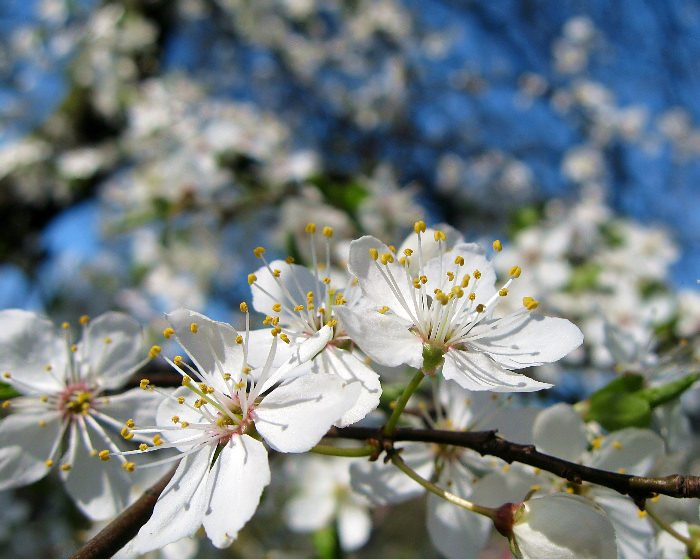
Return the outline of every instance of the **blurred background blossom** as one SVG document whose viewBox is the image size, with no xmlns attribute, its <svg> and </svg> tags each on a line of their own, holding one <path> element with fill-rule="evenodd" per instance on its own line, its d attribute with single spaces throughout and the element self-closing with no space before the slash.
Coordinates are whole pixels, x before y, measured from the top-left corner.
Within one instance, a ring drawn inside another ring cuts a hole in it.
<svg viewBox="0 0 700 559">
<path fill-rule="evenodd" d="M 587 0 L 548 3 L 528 1 L 380 0 L 7 0 L 0 5 L 0 247 L 0 307 L 34 308 L 60 321 L 115 308 L 127 311 L 156 333 L 164 312 L 182 305 L 237 323 L 239 302 L 250 297 L 245 275 L 257 267 L 251 248 L 264 244 L 273 255 L 309 262 L 312 251 L 304 228 L 309 221 L 334 227 L 331 265 L 344 269 L 348 240 L 367 233 L 398 245 L 416 219 L 453 225 L 470 240 L 502 239 L 505 248 L 494 263 L 503 275 L 516 263 L 525 271 L 501 310 L 525 296 L 537 296 L 545 310 L 574 320 L 586 333 L 585 345 L 562 366 L 544 368 L 539 374 L 558 385 L 547 397 L 574 402 L 617 371 L 641 367 L 650 378 L 667 379 L 684 372 L 683 366 L 669 366 L 668 352 L 697 360 L 700 331 L 700 95 L 700 6 L 691 0 L 621 3 Z M 17 557 L 62 556 L 68 535 L 85 526 L 69 503 L 55 504 L 64 524 L 28 510 L 22 495 L 36 506 L 40 490 L 28 488 L 20 495 L 3 494 L 13 512 L 0 525 L 0 550 Z M 309 539 L 289 534 L 271 503 L 257 524 L 271 526 L 265 534 L 254 525 L 236 544 L 238 555 L 309 556 Z M 423 531 L 398 544 L 392 540 L 397 515 L 386 521 L 377 510 L 372 518 L 380 531 L 357 556 L 403 552 L 426 558 L 432 552 Z M 30 518 L 47 526 L 46 550 L 18 545 L 28 537 L 14 527 Z M 700 420 L 690 392 L 684 400 L 686 423 Z"/>
</svg>

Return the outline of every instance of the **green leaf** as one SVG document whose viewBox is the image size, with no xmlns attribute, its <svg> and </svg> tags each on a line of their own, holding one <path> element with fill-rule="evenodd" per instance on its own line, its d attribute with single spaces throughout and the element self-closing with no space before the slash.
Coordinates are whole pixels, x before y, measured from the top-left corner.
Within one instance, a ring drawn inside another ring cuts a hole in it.
<svg viewBox="0 0 700 559">
<path fill-rule="evenodd" d="M 313 542 L 317 557 L 321 559 L 336 559 L 340 556 L 338 553 L 338 545 L 336 531 L 334 526 L 329 526 L 313 533 Z"/>
<path fill-rule="evenodd" d="M 590 405 L 585 416 L 586 421 L 594 420 L 598 422 L 609 431 L 614 431 L 629 427 L 648 427 L 651 421 L 652 409 L 648 400 L 636 393 L 619 392 L 606 392 L 591 396 Z"/>
<path fill-rule="evenodd" d="M 601 271 L 601 267 L 598 263 L 588 262 L 574 268 L 571 275 L 567 289 L 570 292 L 576 293 L 596 289 L 598 282 L 598 278 Z"/>
<path fill-rule="evenodd" d="M 15 397 L 20 395 L 17 391 L 9 385 L 4 383 L 0 383 L 0 399 L 6 399 Z"/>
<path fill-rule="evenodd" d="M 679 397 L 695 383 L 700 379 L 700 373 L 694 373 L 677 380 L 669 382 L 661 386 L 646 388 L 635 393 L 640 397 L 645 399 L 649 404 L 651 408 L 655 408 Z"/>
<path fill-rule="evenodd" d="M 632 393 L 638 391 L 644 387 L 644 377 L 638 374 L 630 373 L 626 373 L 616 377 L 604 387 L 593 393 L 591 399 L 595 398 L 601 395 L 609 393 L 616 393 L 620 392 L 625 393 Z"/>
</svg>

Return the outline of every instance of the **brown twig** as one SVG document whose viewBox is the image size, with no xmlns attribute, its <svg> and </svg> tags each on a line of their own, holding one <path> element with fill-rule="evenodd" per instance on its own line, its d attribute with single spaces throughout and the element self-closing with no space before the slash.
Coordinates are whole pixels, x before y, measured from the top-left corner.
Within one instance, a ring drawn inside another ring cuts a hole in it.
<svg viewBox="0 0 700 559">
<path fill-rule="evenodd" d="M 495 456 L 509 463 L 517 462 L 539 468 L 576 484 L 586 482 L 612 489 L 621 494 L 629 495 L 641 508 L 645 499 L 661 494 L 678 498 L 700 498 L 700 476 L 684 475 L 677 474 L 664 477 L 651 477 L 635 476 L 602 470 L 575 463 L 540 452 L 532 445 L 524 445 L 508 441 L 498 436 L 495 431 L 464 432 L 442 430 L 397 428 L 390 438 L 383 434 L 381 428 L 347 427 L 342 429 L 334 428 L 329 431 L 328 436 L 332 437 L 365 440 L 377 440 L 385 442 L 411 441 L 433 443 L 457 446 L 471 449 L 483 455 Z"/>
<path fill-rule="evenodd" d="M 72 555 L 70 559 L 101 559 L 111 557 L 137 534 L 139 530 L 148 520 L 151 516 L 156 502 L 174 474 L 174 468 L 155 484 L 145 491 L 141 497 L 127 508 L 95 536 Z"/>
</svg>

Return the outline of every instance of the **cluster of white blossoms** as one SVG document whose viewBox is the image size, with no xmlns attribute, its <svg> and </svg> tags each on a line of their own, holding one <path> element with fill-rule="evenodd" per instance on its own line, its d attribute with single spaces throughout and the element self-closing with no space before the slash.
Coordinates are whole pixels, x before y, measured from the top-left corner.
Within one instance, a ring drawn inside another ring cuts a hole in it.
<svg viewBox="0 0 700 559">
<path fill-rule="evenodd" d="M 75 343 L 68 323 L 57 333 L 51 323 L 30 312 L 13 310 L 0 312 L 0 366 L 4 381 L 20 395 L 2 404 L 11 414 L 0 423 L 0 470 L 3 489 L 35 482 L 56 464 L 71 496 L 91 519 L 109 519 L 129 502 L 134 486 L 172 469 L 172 477 L 160 495 L 151 516 L 125 550 L 125 555 L 147 553 L 196 534 L 201 525 L 215 547 L 228 547 L 255 513 L 272 476 L 268 452 L 333 454 L 346 461 L 329 466 L 326 459 L 300 461 L 291 476 L 299 490 L 284 510 L 290 528 L 300 531 L 316 530 L 336 517 L 339 543 L 347 551 L 363 546 L 371 536 L 371 506 L 395 504 L 429 491 L 427 529 L 436 548 L 448 558 L 478 557 L 495 527 L 508 541 L 516 557 L 625 558 L 653 549 L 655 534 L 648 520 L 634 514 L 634 505 L 613 491 L 574 485 L 530 467 L 482 457 L 458 447 L 413 442 L 389 448 L 371 440 L 364 448 L 320 443 L 331 432 L 364 420 L 379 407 L 383 382 L 373 366 L 413 368 L 414 375 L 384 421 L 383 432 L 390 437 L 399 423 L 455 432 L 496 429 L 511 441 L 533 444 L 540 450 L 584 465 L 645 475 L 663 453 L 663 440 L 646 429 L 623 429 L 607 437 L 588 427 L 574 409 L 562 404 L 544 410 L 514 405 L 504 393 L 534 391 L 551 387 L 519 371 L 559 360 L 583 343 L 581 331 L 566 319 L 541 316 L 536 299 L 523 297 L 520 310 L 498 315 L 498 306 L 524 271 L 513 265 L 501 285 L 484 250 L 448 227 L 433 230 L 417 220 L 413 232 L 398 249 L 367 235 L 349 243 L 348 275 L 332 267 L 332 228 L 306 224 L 311 266 L 297 265 L 292 258 L 267 260 L 263 246 L 252 251 L 262 265 L 248 276 L 253 309 L 263 315 L 262 328 L 252 329 L 248 302 L 239 304 L 245 325 L 239 329 L 186 308 L 167 313 L 166 344 L 177 342 L 185 354 L 164 358 L 178 378 L 178 388 L 158 387 L 145 377 L 131 390 L 120 392 L 146 362 L 162 354 L 160 345 L 143 351 L 139 325 L 118 312 L 80 320 L 83 338 Z M 416 391 L 426 377 L 431 384 L 432 401 Z M 410 400 L 416 404 L 413 416 L 401 415 Z M 386 462 L 363 460 L 385 452 Z M 501 241 L 493 242 L 494 255 L 501 251 Z"/>
</svg>

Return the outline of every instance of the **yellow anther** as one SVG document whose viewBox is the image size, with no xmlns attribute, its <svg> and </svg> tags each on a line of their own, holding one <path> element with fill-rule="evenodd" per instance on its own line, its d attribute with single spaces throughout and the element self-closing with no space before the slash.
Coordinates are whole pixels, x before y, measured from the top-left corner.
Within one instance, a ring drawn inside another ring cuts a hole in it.
<svg viewBox="0 0 700 559">
<path fill-rule="evenodd" d="M 191 333 L 193 333 L 193 334 L 198 332 L 198 327 L 197 323 L 193 322 L 190 325 L 189 330 L 190 328 Z"/>
<path fill-rule="evenodd" d="M 498 293 L 500 295 L 498 296 L 504 297 L 508 295 L 508 289 L 506 288 L 501 288 Z"/>
<path fill-rule="evenodd" d="M 465 263 L 465 261 L 463 257 L 461 256 L 457 256 L 454 261 L 454 263 L 460 266 L 463 266 Z"/>
<path fill-rule="evenodd" d="M 308 291 L 306 294 L 307 301 L 309 300 L 313 300 L 314 298 L 314 292 L 312 291 Z"/>
<path fill-rule="evenodd" d="M 454 286 L 451 291 L 457 298 L 459 298 L 463 297 L 464 293 L 463 289 L 462 288 L 458 286 Z"/>
<path fill-rule="evenodd" d="M 45 465 L 50 468 L 53 466 L 54 462 L 52 459 L 48 459 L 46 460 L 45 461 Z"/>
<path fill-rule="evenodd" d="M 272 272 L 273 277 L 278 278 L 279 278 L 281 274 L 281 270 L 277 269 L 273 269 Z"/>
<path fill-rule="evenodd" d="M 280 312 L 282 307 L 280 303 L 275 303 L 274 305 L 273 303 L 272 310 L 275 312 Z"/>
<path fill-rule="evenodd" d="M 183 405 L 185 402 L 185 398 L 184 396 L 180 396 L 176 398 L 178 399 L 177 400 L 178 404 Z"/>
<path fill-rule="evenodd" d="M 334 300 L 335 305 L 341 305 L 345 304 L 347 300 L 344 297 L 342 293 L 338 293 L 335 298 L 335 302 Z"/>
<path fill-rule="evenodd" d="M 455 275 L 453 272 L 449 271 L 446 274 L 450 282 L 454 281 Z"/>
<path fill-rule="evenodd" d="M 244 340 L 243 336 L 239 334 L 239 335 L 236 336 L 235 340 L 236 344 L 242 344 Z"/>
<path fill-rule="evenodd" d="M 279 316 L 274 316 L 276 317 L 272 317 L 271 323 L 275 326 L 277 326 L 279 322 Z M 319 312 L 321 312 L 325 310 L 326 309 L 320 309 Z"/>
<path fill-rule="evenodd" d="M 420 281 L 418 278 L 414 278 L 412 281 L 413 285 L 415 289 L 420 289 L 421 285 Z"/>
<path fill-rule="evenodd" d="M 183 357 L 180 355 L 176 355 L 173 359 L 173 363 L 178 367 L 180 366 L 183 360 Z"/>
<path fill-rule="evenodd" d="M 67 322 L 63 322 L 61 325 L 62 329 L 67 330 L 70 328 L 70 324 Z"/>
<path fill-rule="evenodd" d="M 443 306 L 448 304 L 449 301 L 449 297 L 443 293 L 441 293 L 436 296 L 438 300 Z"/>
<path fill-rule="evenodd" d="M 193 405 L 194 405 L 194 407 L 198 409 L 202 407 L 206 402 L 206 401 L 200 398 L 195 401 Z"/>
<path fill-rule="evenodd" d="M 103 343 L 106 345 L 108 345 L 112 343 L 112 341 L 111 337 L 107 336 L 103 339 Z"/>
<path fill-rule="evenodd" d="M 206 393 L 208 388 L 207 384 L 203 382 L 199 383 L 198 382 L 198 386 L 200 390 L 200 391 Z"/>
<path fill-rule="evenodd" d="M 148 445 L 145 443 L 141 443 L 138 448 L 139 448 L 140 451 L 146 451 L 148 449 Z"/>
<path fill-rule="evenodd" d="M 422 233 L 426 231 L 426 225 L 424 221 L 420 220 L 414 223 L 414 232 L 418 234 L 418 233 Z"/>
<path fill-rule="evenodd" d="M 523 303 L 524 307 L 528 310 L 534 310 L 539 306 L 539 302 L 535 299 L 531 297 L 524 297 L 523 299 Z"/>
<path fill-rule="evenodd" d="M 176 424 L 179 423 L 180 419 L 178 415 L 174 415 L 171 417 L 171 421 Z"/>
<path fill-rule="evenodd" d="M 264 254 L 266 251 L 264 247 L 259 246 L 253 249 L 253 253 L 256 258 L 261 258 Z"/>
<path fill-rule="evenodd" d="M 120 433 L 122 437 L 126 440 L 131 440 L 134 436 L 133 432 L 131 432 L 127 427 L 123 427 Z"/>
<path fill-rule="evenodd" d="M 409 248 L 405 248 L 403 252 L 406 257 L 410 257 L 413 253 L 413 250 Z"/>
<path fill-rule="evenodd" d="M 159 434 L 157 434 L 152 437 L 152 441 L 155 446 L 159 446 L 163 444 L 164 441 L 163 440 L 161 435 Z"/>
<path fill-rule="evenodd" d="M 434 240 L 437 242 L 446 241 L 446 236 L 444 232 L 440 230 L 436 230 L 434 233 Z"/>
<path fill-rule="evenodd" d="M 656 495 L 650 499 L 653 503 L 656 503 L 660 501 L 661 496 L 658 494 Z"/>
<path fill-rule="evenodd" d="M 591 441 L 591 445 L 593 449 L 597 449 L 601 448 L 602 442 L 602 437 L 596 437 Z"/>
<path fill-rule="evenodd" d="M 39 420 L 38 423 L 38 425 L 40 428 L 44 428 L 46 425 L 47 424 L 45 420 Z"/>
<path fill-rule="evenodd" d="M 249 308 L 247 303 L 245 302 L 241 302 L 239 305 L 240 312 L 244 313 L 248 313 L 249 312 Z"/>
<path fill-rule="evenodd" d="M 333 236 L 333 228 L 329 226 L 324 226 L 322 232 L 323 236 L 330 238 Z"/>
<path fill-rule="evenodd" d="M 159 345 L 154 345 L 150 348 L 149 353 L 149 358 L 153 359 L 159 355 L 161 353 L 162 349 Z"/>
<path fill-rule="evenodd" d="M 493 241 L 492 246 L 495 252 L 500 252 L 502 251 L 502 245 L 501 241 L 497 239 Z"/>
<path fill-rule="evenodd" d="M 647 512 L 644 510 L 638 510 L 637 513 L 639 518 L 644 518 L 647 516 Z"/>
<path fill-rule="evenodd" d="M 476 293 L 472 292 L 468 295 L 469 300 L 474 301 L 476 298 Z"/>
<path fill-rule="evenodd" d="M 234 387 L 235 390 L 242 390 L 246 388 L 247 384 L 245 381 L 241 380 L 235 384 Z"/>
<path fill-rule="evenodd" d="M 617 472 L 620 474 L 626 474 L 627 470 L 625 469 L 627 468 L 621 467 L 617 469 Z"/>
<path fill-rule="evenodd" d="M 248 375 L 251 371 L 252 370 L 251 367 L 247 366 L 243 366 L 241 369 L 241 371 L 244 375 Z"/>
<path fill-rule="evenodd" d="M 506 464 L 504 465 L 503 465 L 501 469 L 504 473 L 508 473 L 510 469 L 510 465 Z"/>
<path fill-rule="evenodd" d="M 368 250 L 368 251 L 371 258 L 376 261 L 378 259 L 379 255 L 378 250 L 375 248 L 373 247 Z"/>
<path fill-rule="evenodd" d="M 70 471 L 72 467 L 70 464 L 65 463 L 61 465 L 60 468 L 62 471 L 66 472 Z"/>
<path fill-rule="evenodd" d="M 476 269 L 473 273 L 473 277 L 478 280 L 479 279 L 480 279 L 482 274 L 481 274 L 480 270 Z"/>
<path fill-rule="evenodd" d="M 568 487 L 565 489 L 566 493 L 573 494 L 574 494 L 574 489 L 572 487 Z"/>
<path fill-rule="evenodd" d="M 144 378 L 142 379 L 141 379 L 139 384 L 140 388 L 146 390 L 149 386 L 150 382 L 149 379 L 145 378 Z"/>
<path fill-rule="evenodd" d="M 336 319 L 332 319 L 327 322 L 327 324 L 328 326 L 333 328 L 337 325 L 337 321 Z"/>
<path fill-rule="evenodd" d="M 294 257 L 290 256 L 288 256 L 285 258 L 285 262 L 288 264 L 291 264 L 295 262 L 295 261 Z"/>
<path fill-rule="evenodd" d="M 378 313 L 383 314 L 387 313 L 390 309 L 388 306 L 381 306 L 377 311 Z"/>
<path fill-rule="evenodd" d="M 76 353 L 78 349 L 78 348 L 77 344 L 73 344 L 70 346 L 70 350 L 72 353 Z"/>
<path fill-rule="evenodd" d="M 306 308 L 308 309 L 306 310 L 313 311 L 315 309 L 315 305 L 313 303 L 309 303 Z"/>
<path fill-rule="evenodd" d="M 11 407 L 11 402 L 10 400 L 6 400 L 2 402 L 2 407 L 3 409 L 7 409 Z"/>
<path fill-rule="evenodd" d="M 470 281 L 471 277 L 469 274 L 465 274 L 467 275 L 464 275 L 460 284 L 460 285 L 462 288 L 466 288 Z"/>
<path fill-rule="evenodd" d="M 428 280 L 427 276 L 425 275 L 421 275 L 419 279 L 420 279 L 421 284 L 426 284 Z"/>
<path fill-rule="evenodd" d="M 135 427 L 135 423 L 134 419 L 130 418 L 125 422 L 126 427 L 130 429 L 134 428 Z"/>
<path fill-rule="evenodd" d="M 95 457 L 99 454 L 98 453 L 95 449 L 91 449 L 89 453 L 91 457 Z"/>
<path fill-rule="evenodd" d="M 530 491 L 532 492 L 536 492 L 541 490 L 541 486 L 538 484 L 534 484 L 530 486 Z"/>
<path fill-rule="evenodd" d="M 53 369 L 52 365 L 49 364 L 44 367 L 44 370 L 47 372 L 51 372 Z"/>
<path fill-rule="evenodd" d="M 623 446 L 621 442 L 616 440 L 614 442 L 613 440 L 612 446 L 614 449 L 619 450 L 623 448 Z"/>
<path fill-rule="evenodd" d="M 252 273 L 247 275 L 247 280 L 250 286 L 251 285 L 257 280 L 257 276 L 255 274 Z"/>
<path fill-rule="evenodd" d="M 281 333 L 279 337 L 284 343 L 289 344 L 290 342 L 290 340 L 288 336 L 284 333 Z"/>
<path fill-rule="evenodd" d="M 131 473 L 135 471 L 136 465 L 134 462 L 126 462 L 122 464 L 122 467 L 126 472 Z"/>
<path fill-rule="evenodd" d="M 175 332 L 173 328 L 169 327 L 168 327 L 163 330 L 163 335 L 166 339 L 170 339 L 174 334 Z"/>
<path fill-rule="evenodd" d="M 329 285 L 331 282 L 331 278 L 327 276 L 322 278 L 322 282 L 327 285 Z"/>
<path fill-rule="evenodd" d="M 394 256 L 389 252 L 381 255 L 381 260 L 382 264 L 387 265 L 394 262 Z"/>
<path fill-rule="evenodd" d="M 522 272 L 522 270 L 518 265 L 511 267 L 509 271 L 509 276 L 513 278 L 519 278 Z"/>
<path fill-rule="evenodd" d="M 533 471 L 532 469 L 534 475 L 539 475 L 541 472 L 542 471 L 541 468 L 535 467 L 534 466 Z"/>
<path fill-rule="evenodd" d="M 478 304 L 475 309 L 477 313 L 483 313 L 485 310 L 485 306 L 482 304 Z"/>
<path fill-rule="evenodd" d="M 105 449 L 98 452 L 97 456 L 98 456 L 100 460 L 104 461 L 108 461 L 110 458 L 110 454 L 109 450 Z"/>
<path fill-rule="evenodd" d="M 84 326 L 88 324 L 90 320 L 90 317 L 87 315 L 81 315 L 79 319 L 79 323 Z"/>
<path fill-rule="evenodd" d="M 292 309 L 296 312 L 299 312 L 304 310 L 304 305 L 297 305 Z"/>
<path fill-rule="evenodd" d="M 262 324 L 265 326 L 269 326 L 270 325 L 272 321 L 272 317 L 270 316 L 266 316 L 264 320 L 263 318 Z"/>
<path fill-rule="evenodd" d="M 278 327 L 274 327 L 271 331 L 271 335 L 274 337 L 281 333 L 281 329 Z"/>
<path fill-rule="evenodd" d="M 309 234 L 314 234 L 316 231 L 316 224 L 311 222 L 305 226 L 305 232 Z"/>
<path fill-rule="evenodd" d="M 180 424 L 182 429 L 189 427 L 189 422 L 185 421 L 182 421 Z"/>
</svg>

